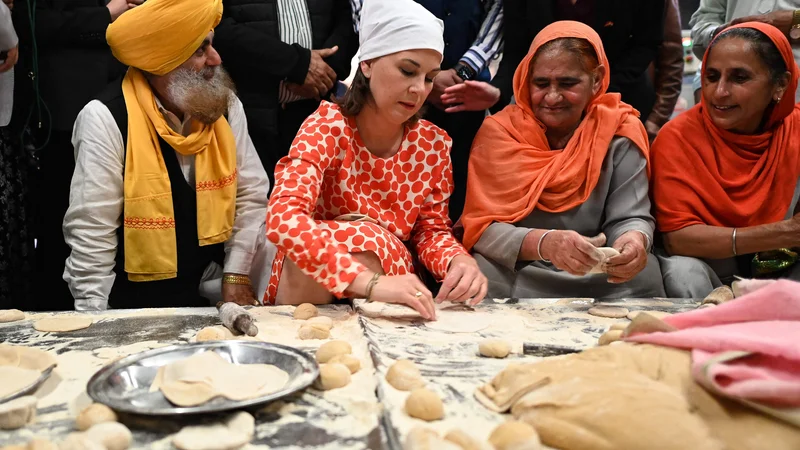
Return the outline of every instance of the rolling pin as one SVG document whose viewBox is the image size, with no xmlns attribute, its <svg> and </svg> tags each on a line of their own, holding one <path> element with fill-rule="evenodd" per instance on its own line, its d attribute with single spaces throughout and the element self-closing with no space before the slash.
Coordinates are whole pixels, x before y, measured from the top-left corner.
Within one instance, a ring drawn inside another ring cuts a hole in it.
<svg viewBox="0 0 800 450">
<path fill-rule="evenodd" d="M 223 325 L 235 333 L 245 334 L 252 337 L 257 335 L 259 330 L 255 323 L 256 319 L 238 304 L 232 302 L 222 303 L 217 305 L 219 311 L 219 315 Z"/>
</svg>

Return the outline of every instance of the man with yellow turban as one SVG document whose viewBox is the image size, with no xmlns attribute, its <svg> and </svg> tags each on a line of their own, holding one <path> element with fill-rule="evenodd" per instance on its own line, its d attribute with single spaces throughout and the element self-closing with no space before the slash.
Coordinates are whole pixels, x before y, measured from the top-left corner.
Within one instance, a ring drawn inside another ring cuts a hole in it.
<svg viewBox="0 0 800 450">
<path fill-rule="evenodd" d="M 70 206 L 64 221 L 65 238 L 72 250 L 63 275 L 75 299 L 76 309 L 207 306 L 216 299 L 244 304 L 256 303 L 249 276 L 264 247 L 264 225 L 269 181 L 249 137 L 244 112 L 213 43 L 213 30 L 222 16 L 222 0 L 150 0 L 122 16 L 108 28 L 106 37 L 115 57 L 130 67 L 122 83 L 116 83 L 84 108 L 78 116 L 73 133 L 76 161 L 70 194 Z M 220 264 L 225 265 L 220 292 Z"/>
</svg>

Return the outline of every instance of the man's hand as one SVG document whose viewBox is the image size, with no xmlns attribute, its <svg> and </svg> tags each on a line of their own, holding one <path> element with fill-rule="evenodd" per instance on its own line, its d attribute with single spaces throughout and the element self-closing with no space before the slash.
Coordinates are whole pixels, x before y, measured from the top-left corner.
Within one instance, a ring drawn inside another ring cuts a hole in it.
<svg viewBox="0 0 800 450">
<path fill-rule="evenodd" d="M 12 69 L 18 60 L 18 46 L 11 49 L 6 52 L 5 61 L 0 64 L 0 73 L 4 73 Z"/>
<path fill-rule="evenodd" d="M 125 12 L 137 6 L 142 4 L 145 0 L 112 0 L 106 5 L 111 15 L 111 22 L 113 22 L 118 18 Z"/>
<path fill-rule="evenodd" d="M 742 17 L 731 21 L 730 25 L 735 25 L 747 22 L 760 22 L 771 25 L 777 28 L 788 37 L 792 25 L 793 17 L 793 10 L 781 10 L 779 11 L 773 11 L 769 13 Z"/>
<path fill-rule="evenodd" d="M 441 97 L 444 93 L 446 89 L 457 84 L 463 83 L 463 81 L 452 68 L 441 72 L 434 78 L 433 87 L 427 99 L 427 101 L 439 109 L 443 110 L 447 107 L 443 103 Z"/>
<path fill-rule="evenodd" d="M 333 86 L 337 80 L 336 72 L 323 60 L 332 55 L 338 51 L 338 45 L 331 48 L 316 50 L 311 50 L 311 57 L 308 71 L 301 89 L 306 94 L 297 94 L 309 98 L 320 98 L 326 94 Z"/>
<path fill-rule="evenodd" d="M 645 121 L 645 128 L 648 135 L 649 141 L 651 145 L 655 139 L 661 128 L 660 126 L 649 120 Z"/>
<path fill-rule="evenodd" d="M 252 305 L 257 306 L 260 304 L 256 299 L 251 285 L 245 284 L 241 284 L 225 283 L 223 280 L 222 287 L 222 302 L 233 302 L 242 306 L 250 306 Z M 235 274 L 224 274 L 227 275 L 237 275 Z"/>
</svg>

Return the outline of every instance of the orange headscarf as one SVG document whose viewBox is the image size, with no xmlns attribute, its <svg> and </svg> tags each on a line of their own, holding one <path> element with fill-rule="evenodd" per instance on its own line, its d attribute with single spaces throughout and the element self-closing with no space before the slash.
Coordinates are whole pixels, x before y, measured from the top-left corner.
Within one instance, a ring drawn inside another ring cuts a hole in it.
<svg viewBox="0 0 800 450">
<path fill-rule="evenodd" d="M 653 168 L 652 193 L 659 231 L 668 232 L 699 224 L 730 227 L 742 227 L 767 224 L 782 220 L 791 201 L 800 171 L 800 111 L 794 103 L 798 77 L 798 69 L 788 40 L 777 28 L 762 23 L 748 22 L 732 28 L 754 28 L 769 37 L 781 53 L 791 76 L 789 85 L 780 102 L 774 107 L 762 133 L 751 135 L 739 135 L 717 128 L 708 114 L 704 99 L 696 106 L 665 125 L 653 145 Z M 703 64 L 703 68 L 709 55 L 707 50 Z"/>
<path fill-rule="evenodd" d="M 486 229 L 494 222 L 515 223 L 525 218 L 536 208 L 548 212 L 565 212 L 585 202 L 596 187 L 611 140 L 616 136 L 628 137 L 647 157 L 649 148 L 646 132 L 635 109 L 621 101 L 619 94 L 606 93 L 609 83 L 609 64 L 600 38 L 594 30 L 580 22 L 560 21 L 545 27 L 535 38 L 528 53 L 516 70 L 513 83 L 516 105 L 510 105 L 500 112 L 486 119 L 474 141 L 470 159 L 466 203 L 462 221 L 464 228 L 464 244 L 469 250 L 473 247 Z M 530 82 L 531 62 L 538 49 L 547 43 L 560 38 L 578 38 L 587 40 L 593 46 L 599 61 L 607 70 L 601 88 L 587 106 L 583 120 L 564 150 L 551 150 L 545 134 L 545 127 L 534 115 L 530 102 Z"/>
</svg>

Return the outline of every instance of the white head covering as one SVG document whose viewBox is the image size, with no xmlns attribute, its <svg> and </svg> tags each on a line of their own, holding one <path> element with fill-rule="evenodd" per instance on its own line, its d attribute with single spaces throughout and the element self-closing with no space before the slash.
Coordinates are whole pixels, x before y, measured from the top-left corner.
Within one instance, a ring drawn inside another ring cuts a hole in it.
<svg viewBox="0 0 800 450">
<path fill-rule="evenodd" d="M 442 55 L 444 50 L 443 32 L 444 28 L 443 22 L 437 18 L 421 5 L 412 0 L 364 0 L 361 15 L 359 61 L 365 61 L 406 50 L 419 49 L 432 49 Z"/>
</svg>

